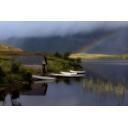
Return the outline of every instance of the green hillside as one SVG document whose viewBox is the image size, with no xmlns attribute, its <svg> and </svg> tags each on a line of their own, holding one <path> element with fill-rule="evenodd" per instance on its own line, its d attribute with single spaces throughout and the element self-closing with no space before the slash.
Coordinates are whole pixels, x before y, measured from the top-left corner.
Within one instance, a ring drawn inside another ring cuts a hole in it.
<svg viewBox="0 0 128 128">
<path fill-rule="evenodd" d="M 94 54 L 90 53 L 92 54 L 86 53 L 75 53 L 73 54 L 72 55 L 71 53 L 70 58 L 75 59 L 79 58 L 82 59 L 90 60 L 101 59 L 128 59 L 128 54 Z"/>
<path fill-rule="evenodd" d="M 16 52 L 22 52 L 23 50 L 19 48 L 15 48 L 5 44 L 0 43 L 0 52 L 5 52 L 3 51 L 8 52 L 14 51 L 13 52 L 15 51 Z"/>
<path fill-rule="evenodd" d="M 12 53 L 13 54 L 19 54 L 23 53 L 23 50 L 22 49 L 9 46 L 10 45 L 0 43 L 0 59 L 3 59 L 1 60 L 5 59 L 9 59 Z"/>
</svg>

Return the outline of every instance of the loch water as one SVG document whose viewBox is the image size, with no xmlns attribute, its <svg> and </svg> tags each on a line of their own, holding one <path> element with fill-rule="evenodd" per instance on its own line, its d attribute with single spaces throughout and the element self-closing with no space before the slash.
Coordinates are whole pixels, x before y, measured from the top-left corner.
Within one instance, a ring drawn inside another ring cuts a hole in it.
<svg viewBox="0 0 128 128">
<path fill-rule="evenodd" d="M 38 82 L 28 86 L 20 88 L 20 89 L 15 88 L 13 91 L 11 91 L 0 93 L 0 105 L 10 106 L 11 105 L 33 106 L 119 106 L 119 105 L 123 106 L 127 106 L 128 104 L 128 61 L 118 60 L 93 61 L 95 60 L 91 61 L 83 61 L 83 66 L 86 72 L 86 74 L 84 78 L 70 79 L 58 79 L 54 82 L 47 83 L 45 82 Z"/>
</svg>

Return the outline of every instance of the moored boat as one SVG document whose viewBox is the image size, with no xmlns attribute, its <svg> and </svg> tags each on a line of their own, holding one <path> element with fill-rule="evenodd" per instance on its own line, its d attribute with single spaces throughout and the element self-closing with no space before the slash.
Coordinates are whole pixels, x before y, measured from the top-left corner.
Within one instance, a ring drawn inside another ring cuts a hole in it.
<svg viewBox="0 0 128 128">
<path fill-rule="evenodd" d="M 70 73 L 83 74 L 87 73 L 84 71 L 78 71 L 70 70 Z"/>
<path fill-rule="evenodd" d="M 63 75 L 68 76 L 73 76 L 78 74 L 74 72 L 75 73 L 67 72 L 59 72 Z"/>
</svg>

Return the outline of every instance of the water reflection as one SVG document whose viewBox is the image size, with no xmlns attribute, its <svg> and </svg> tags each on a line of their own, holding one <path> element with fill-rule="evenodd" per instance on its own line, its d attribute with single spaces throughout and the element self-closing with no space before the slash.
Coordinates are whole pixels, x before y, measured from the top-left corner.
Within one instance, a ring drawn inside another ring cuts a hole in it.
<svg viewBox="0 0 128 128">
<path fill-rule="evenodd" d="M 57 78 L 55 82 L 58 84 L 62 82 L 64 82 L 66 86 L 67 85 L 72 85 L 72 81 L 74 81 L 79 84 L 79 83 L 81 80 L 81 78 L 69 78 L 71 79 L 67 78 L 59 78 L 58 80 Z"/>
<path fill-rule="evenodd" d="M 127 89 L 122 83 L 117 83 L 110 81 L 104 81 L 100 79 L 95 80 L 91 79 L 86 79 L 85 81 L 85 85 L 84 83 L 83 88 L 84 88 L 88 91 L 93 92 L 97 95 L 99 99 L 97 100 L 106 100 L 106 97 L 109 96 L 110 96 L 110 99 L 112 95 L 115 96 L 118 102 L 117 106 L 118 105 L 124 104 L 123 103 Z"/>
<path fill-rule="evenodd" d="M 4 105 L 5 103 L 6 92 L 3 90 L 1 90 L 0 93 L 0 101 L 1 105 Z"/>
<path fill-rule="evenodd" d="M 80 94 L 76 92 L 76 94 L 75 94 L 82 103 L 86 105 L 85 100 L 88 99 L 92 102 L 90 98 L 87 94 L 95 95 L 96 98 L 95 101 L 98 106 L 98 104 L 103 105 L 101 104 L 108 100 L 107 99 L 111 100 L 116 99 L 113 97 L 116 97 L 117 103 L 116 105 L 122 105 L 124 104 L 124 100 L 128 89 L 126 85 L 120 82 L 115 82 L 107 80 L 101 77 L 94 77 L 90 76 L 92 77 L 86 77 L 85 79 L 69 80 L 68 78 L 68 82 L 65 83 L 65 80 L 63 80 L 63 84 L 64 82 L 66 87 L 66 85 L 71 85 L 69 87 L 73 89 L 74 91 L 74 83 L 77 85 L 78 82 L 77 90 L 79 88 L 83 88 L 84 94 L 88 96 L 86 98 L 84 95 L 79 97 Z M 48 83 L 38 82 L 37 82 L 30 85 L 23 85 L 19 87 L 19 86 L 12 89 L 12 87 L 7 88 L 4 90 L 0 92 L 0 97 L 1 105 L 5 105 L 20 106 L 25 104 L 23 103 L 22 102 L 21 97 L 24 96 L 29 96 L 29 99 L 31 95 L 33 97 L 41 96 L 43 99 L 43 96 L 47 96 L 48 88 Z M 62 102 L 64 97 L 63 98 L 57 90 L 55 94 L 60 100 L 62 97 Z M 6 100 L 6 96 L 9 95 L 10 103 L 12 104 L 8 104 L 9 100 Z M 53 88 L 57 89 L 57 86 L 53 86 Z M 57 84 L 62 83 L 62 79 L 61 81 Z M 48 99 L 50 98 L 46 97 L 47 100 L 50 100 Z M 79 84 L 82 82 L 83 80 L 83 84 Z M 53 97 L 53 103 L 55 99 Z M 66 95 L 67 95 L 65 91 L 64 91 Z M 59 89 L 61 87 L 60 85 Z M 69 98 L 70 100 L 70 95 Z M 68 90 L 68 86 L 67 87 Z M 57 94 L 58 92 L 59 94 Z M 60 97 L 58 96 L 60 95 Z M 72 82 L 73 81 L 75 82 Z M 51 86 L 50 87 L 51 89 Z"/>
<path fill-rule="evenodd" d="M 23 105 L 20 98 L 22 94 L 23 95 L 27 95 L 32 96 L 37 95 L 46 96 L 48 87 L 48 83 L 43 83 L 42 81 L 40 82 L 34 83 L 30 85 L 31 84 L 24 84 L 26 85 L 21 84 L 20 86 L 18 85 L 9 85 L 8 87 L 4 88 L 1 89 L 0 94 L 0 103 L 1 103 L 0 105 L 6 105 L 19 106 Z M 9 97 L 6 101 L 6 97 L 9 96 Z M 9 104 L 10 103 L 12 104 Z"/>
<path fill-rule="evenodd" d="M 47 94 L 48 84 L 49 83 L 44 82 L 44 84 L 41 80 L 41 82 L 38 82 L 31 84 L 31 89 L 30 90 L 26 90 L 22 91 L 21 92 L 22 95 L 35 96 L 40 96 L 38 95 L 45 96 Z"/>
<path fill-rule="evenodd" d="M 0 104 L 3 105 L 13 105 L 17 106 L 24 105 L 65 105 L 84 105 L 82 106 L 89 105 L 128 105 L 128 66 L 126 65 L 110 65 L 104 64 L 106 65 L 100 64 L 85 64 L 86 68 L 86 72 L 87 74 L 85 78 L 69 79 L 56 79 L 56 81 L 51 83 L 43 82 L 45 81 L 36 81 L 30 85 L 23 84 L 19 83 L 3 87 L 2 85 L 0 88 Z"/>
<path fill-rule="evenodd" d="M 48 86 L 48 84 L 46 83 L 42 83 L 42 89 L 43 87 L 42 91 L 43 89 L 42 95 L 45 96 L 47 92 Z"/>
<path fill-rule="evenodd" d="M 121 66 L 117 64 L 115 65 L 105 65 L 97 63 L 97 64 L 92 63 L 90 66 L 88 62 L 86 69 L 88 73 L 88 77 L 86 79 L 84 85 L 83 83 L 83 88 L 87 91 L 91 93 L 95 93 L 96 97 L 98 97 L 99 101 L 101 102 L 106 101 L 107 97 L 109 97 L 109 101 L 114 101 L 115 97 L 118 102 L 116 105 L 121 105 L 126 104 L 126 102 L 125 100 L 127 96 L 128 86 L 128 69 L 127 67 L 128 65 L 121 65 Z"/>
<path fill-rule="evenodd" d="M 20 101 L 19 97 L 20 99 L 20 94 L 19 90 L 12 90 L 14 91 L 10 92 L 10 94 L 12 106 L 21 106 L 22 104 L 21 105 Z"/>
<path fill-rule="evenodd" d="M 127 90 L 127 88 L 121 83 L 114 83 L 111 81 L 104 81 L 100 79 L 95 80 L 93 79 L 86 79 L 85 81 L 85 85 L 84 83 L 83 88 L 84 88 L 89 91 L 94 92 L 98 95 L 115 94 L 113 95 L 116 95 L 118 97 L 124 97 L 124 95 Z"/>
</svg>

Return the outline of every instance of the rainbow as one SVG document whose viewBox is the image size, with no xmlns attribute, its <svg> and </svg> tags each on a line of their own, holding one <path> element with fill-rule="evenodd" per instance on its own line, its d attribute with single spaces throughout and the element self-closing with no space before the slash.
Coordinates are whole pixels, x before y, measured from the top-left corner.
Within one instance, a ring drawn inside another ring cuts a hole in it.
<svg viewBox="0 0 128 128">
<path fill-rule="evenodd" d="M 101 37 L 102 38 L 96 38 L 92 40 L 89 44 L 90 45 L 87 45 L 78 50 L 77 53 L 87 52 L 89 50 L 97 46 L 98 45 L 102 44 L 106 39 L 114 35 L 112 34 L 114 33 L 110 33 L 106 35 Z"/>
</svg>

